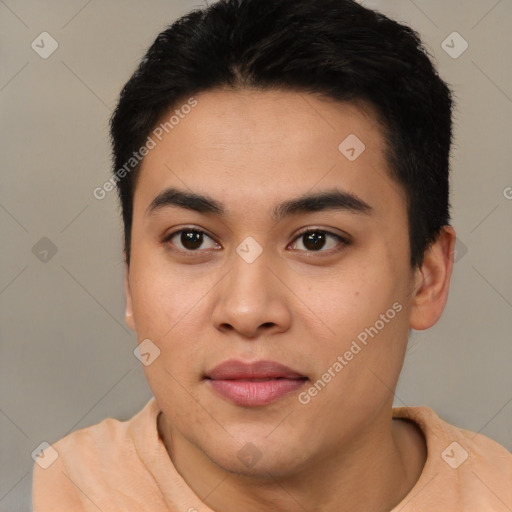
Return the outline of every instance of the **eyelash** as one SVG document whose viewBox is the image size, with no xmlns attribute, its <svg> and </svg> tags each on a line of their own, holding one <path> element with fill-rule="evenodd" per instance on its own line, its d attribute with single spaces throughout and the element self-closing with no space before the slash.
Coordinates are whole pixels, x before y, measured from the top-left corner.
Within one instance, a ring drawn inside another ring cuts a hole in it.
<svg viewBox="0 0 512 512">
<path fill-rule="evenodd" d="M 312 233 L 321 233 L 335 238 L 339 241 L 338 245 L 334 249 L 314 251 L 300 250 L 300 252 L 304 252 L 309 254 L 330 255 L 338 253 L 351 244 L 350 240 L 339 235 L 326 230 L 314 228 L 306 228 L 298 233 L 293 242 L 294 243 L 305 235 Z M 162 241 L 163 244 L 169 244 L 170 240 L 180 233 L 187 232 L 200 233 L 213 240 L 211 236 L 203 230 L 199 228 L 183 228 L 173 232 L 165 236 Z M 172 249 L 172 250 L 192 257 L 197 255 L 202 250 L 192 250 Z"/>
</svg>

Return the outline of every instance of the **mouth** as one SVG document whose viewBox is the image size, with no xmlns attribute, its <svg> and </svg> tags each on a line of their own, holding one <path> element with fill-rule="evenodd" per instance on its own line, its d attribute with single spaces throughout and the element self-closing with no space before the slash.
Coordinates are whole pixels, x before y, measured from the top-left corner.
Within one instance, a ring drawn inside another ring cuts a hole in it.
<svg viewBox="0 0 512 512">
<path fill-rule="evenodd" d="M 205 379 L 209 384 L 214 392 L 231 402 L 239 406 L 254 407 L 267 405 L 297 391 L 306 384 L 308 377 L 286 366 L 274 361 L 268 361 L 262 360 L 250 363 L 236 360 L 229 360 L 220 364 L 206 374 Z"/>
</svg>

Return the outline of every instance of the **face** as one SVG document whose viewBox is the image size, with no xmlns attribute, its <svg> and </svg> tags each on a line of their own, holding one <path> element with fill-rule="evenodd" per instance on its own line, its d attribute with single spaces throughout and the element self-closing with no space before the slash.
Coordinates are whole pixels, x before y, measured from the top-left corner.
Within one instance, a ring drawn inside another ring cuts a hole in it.
<svg viewBox="0 0 512 512">
<path fill-rule="evenodd" d="M 158 348 L 161 354 L 143 369 L 175 443 L 185 444 L 226 470 L 248 474 L 285 474 L 322 461 L 340 449 L 363 440 L 389 419 L 394 389 L 402 366 L 420 273 L 411 270 L 405 195 L 399 185 L 389 177 L 382 134 L 371 109 L 351 104 L 342 104 L 295 92 L 239 92 L 216 90 L 196 96 L 197 105 L 145 156 L 135 191 L 130 264 L 127 273 L 127 322 L 140 340 L 151 339 L 151 352 Z M 209 199 L 193 202 L 182 194 L 195 194 Z"/>
</svg>

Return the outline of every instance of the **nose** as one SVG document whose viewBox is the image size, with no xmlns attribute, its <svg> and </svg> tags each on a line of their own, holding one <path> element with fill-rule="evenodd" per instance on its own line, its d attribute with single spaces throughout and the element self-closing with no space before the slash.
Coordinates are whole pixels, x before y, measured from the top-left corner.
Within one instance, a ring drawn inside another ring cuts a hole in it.
<svg viewBox="0 0 512 512">
<path fill-rule="evenodd" d="M 254 339 L 262 335 L 269 335 L 273 333 L 284 332 L 290 328 L 291 314 L 287 297 L 289 290 L 283 283 L 278 274 L 264 252 L 254 261 L 249 263 L 236 253 L 233 254 L 231 269 L 216 287 L 215 303 L 212 314 L 212 320 L 215 328 L 224 333 L 233 331 L 246 338 Z"/>
</svg>

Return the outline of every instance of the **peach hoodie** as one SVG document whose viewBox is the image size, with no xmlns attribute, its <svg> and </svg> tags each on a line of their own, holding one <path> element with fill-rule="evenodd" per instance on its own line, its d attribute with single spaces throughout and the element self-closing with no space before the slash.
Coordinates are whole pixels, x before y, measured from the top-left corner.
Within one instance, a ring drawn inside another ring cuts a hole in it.
<svg viewBox="0 0 512 512">
<path fill-rule="evenodd" d="M 158 434 L 157 417 L 160 412 L 154 397 L 130 420 L 122 422 L 109 418 L 96 425 L 73 432 L 52 445 L 55 452 L 47 449 L 34 465 L 33 482 L 33 503 L 35 512 L 213 512 L 195 494 L 176 470 Z M 391 512 L 512 512 L 512 454 L 499 444 L 484 436 L 460 429 L 445 422 L 427 407 L 395 407 L 392 414 L 396 418 L 407 418 L 417 423 L 426 438 L 428 457 L 420 478 L 408 495 Z M 42 469 L 52 457 L 59 456 L 46 469 Z"/>
</svg>

